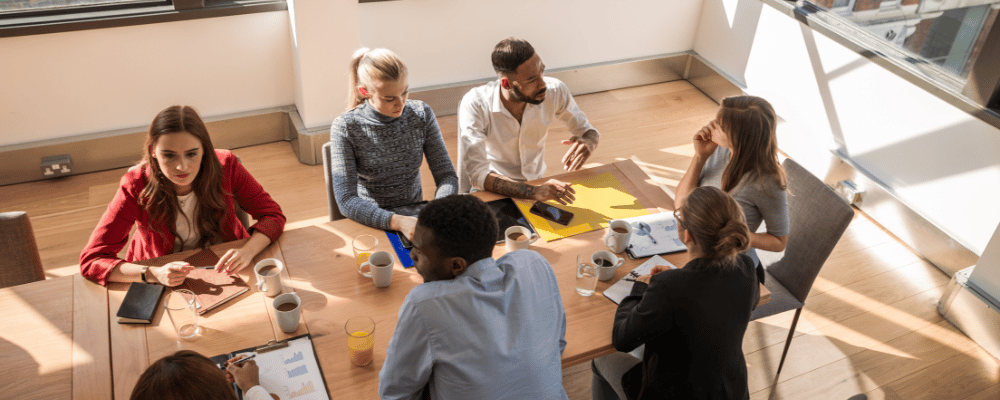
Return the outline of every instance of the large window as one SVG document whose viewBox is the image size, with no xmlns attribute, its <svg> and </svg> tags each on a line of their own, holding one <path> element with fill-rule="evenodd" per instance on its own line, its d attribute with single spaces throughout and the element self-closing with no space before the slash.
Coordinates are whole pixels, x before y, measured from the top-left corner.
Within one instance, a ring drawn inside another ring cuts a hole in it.
<svg viewBox="0 0 1000 400">
<path fill-rule="evenodd" d="M 0 13 L 9 15 L 15 13 L 72 11 L 90 7 L 128 5 L 156 3 L 168 3 L 163 0 L 2 0 L 0 3 Z"/>
<path fill-rule="evenodd" d="M 808 0 L 812 3 L 826 10 L 822 18 L 838 18 L 853 23 L 872 35 L 893 45 L 925 64 L 921 68 L 937 73 L 941 82 L 953 87 L 962 87 L 969 76 L 977 58 L 984 49 L 987 37 L 1000 11 L 1000 0 Z"/>
<path fill-rule="evenodd" d="M 205 18 L 212 18 L 263 12 L 270 12 L 287 10 L 286 0 L 0 0 L 0 38 L 54 33 L 92 29 L 100 29 Z"/>
</svg>

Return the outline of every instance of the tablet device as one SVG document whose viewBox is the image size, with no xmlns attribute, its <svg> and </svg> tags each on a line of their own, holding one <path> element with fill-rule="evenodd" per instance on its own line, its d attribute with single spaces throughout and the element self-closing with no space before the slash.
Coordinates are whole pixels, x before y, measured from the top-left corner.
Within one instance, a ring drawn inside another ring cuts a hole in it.
<svg viewBox="0 0 1000 400">
<path fill-rule="evenodd" d="M 521 212 L 512 199 L 508 198 L 503 198 L 488 202 L 489 207 L 493 210 L 499 224 L 497 243 L 501 243 L 505 242 L 504 233 L 509 227 L 516 225 L 524 226 L 530 231 L 532 235 L 536 235 L 535 230 Z"/>
</svg>

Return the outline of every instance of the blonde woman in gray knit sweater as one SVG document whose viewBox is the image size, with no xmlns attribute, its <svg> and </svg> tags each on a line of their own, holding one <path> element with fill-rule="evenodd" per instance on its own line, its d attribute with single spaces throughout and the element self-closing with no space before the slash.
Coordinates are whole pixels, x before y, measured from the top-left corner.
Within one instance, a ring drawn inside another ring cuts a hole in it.
<svg viewBox="0 0 1000 400">
<path fill-rule="evenodd" d="M 337 203 L 342 213 L 349 218 L 375 228 L 401 231 L 407 238 L 412 236 L 416 221 L 415 216 L 397 214 L 389 209 L 423 201 L 420 168 L 425 155 L 436 185 L 435 198 L 444 197 L 457 192 L 457 176 L 443 140 L 435 115 L 429 106 L 418 100 L 407 101 L 408 90 L 407 69 L 398 56 L 389 50 L 362 48 L 355 53 L 352 61 L 349 88 L 348 110 L 333 121 L 331 128 L 332 161 L 330 175 Z"/>
</svg>

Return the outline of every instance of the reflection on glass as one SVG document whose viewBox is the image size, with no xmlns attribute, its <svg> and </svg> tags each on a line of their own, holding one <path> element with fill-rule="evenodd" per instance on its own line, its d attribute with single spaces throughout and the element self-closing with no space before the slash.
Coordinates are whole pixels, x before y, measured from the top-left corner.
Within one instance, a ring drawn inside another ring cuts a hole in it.
<svg viewBox="0 0 1000 400">
<path fill-rule="evenodd" d="M 1000 10 L 1000 0 L 808 0 L 812 3 L 863 28 L 876 36 L 917 56 L 924 61 L 940 66 L 944 70 L 964 80 L 968 75 Z"/>
<path fill-rule="evenodd" d="M 68 8 L 88 6 L 107 5 L 150 2 L 154 0 L 0 0 L 0 14 L 7 12 L 16 12 L 46 10 L 56 10 Z"/>
</svg>

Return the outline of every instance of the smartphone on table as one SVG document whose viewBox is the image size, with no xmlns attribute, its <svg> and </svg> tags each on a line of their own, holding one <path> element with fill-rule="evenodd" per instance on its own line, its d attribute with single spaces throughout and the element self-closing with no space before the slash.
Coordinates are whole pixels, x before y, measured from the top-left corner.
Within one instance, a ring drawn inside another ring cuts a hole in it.
<svg viewBox="0 0 1000 400">
<path fill-rule="evenodd" d="M 540 202 L 535 202 L 532 206 L 529 211 L 533 214 L 537 215 L 549 221 L 563 225 L 567 225 L 572 219 L 574 215 L 570 212 L 546 203 Z"/>
</svg>

